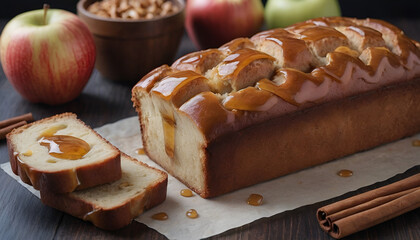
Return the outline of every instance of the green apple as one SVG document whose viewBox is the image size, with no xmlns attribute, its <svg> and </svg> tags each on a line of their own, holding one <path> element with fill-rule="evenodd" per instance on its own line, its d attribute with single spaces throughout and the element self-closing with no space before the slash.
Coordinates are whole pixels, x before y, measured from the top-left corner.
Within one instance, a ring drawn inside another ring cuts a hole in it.
<svg viewBox="0 0 420 240">
<path fill-rule="evenodd" d="M 268 0 L 265 9 L 265 17 L 268 28 L 273 28 L 286 27 L 292 24 L 314 18 L 318 17 L 331 16 L 340 16 L 341 14 L 339 4 L 337 0 Z"/>
</svg>

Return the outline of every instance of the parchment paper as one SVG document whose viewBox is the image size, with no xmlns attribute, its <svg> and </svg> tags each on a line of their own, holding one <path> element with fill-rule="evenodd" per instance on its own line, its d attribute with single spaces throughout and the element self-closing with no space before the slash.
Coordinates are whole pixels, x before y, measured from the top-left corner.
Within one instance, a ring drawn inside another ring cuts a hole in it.
<svg viewBox="0 0 420 240">
<path fill-rule="evenodd" d="M 209 200 L 203 199 L 197 195 L 189 198 L 180 196 L 180 190 L 187 188 L 174 178 L 169 175 L 167 199 L 164 203 L 142 214 L 136 220 L 145 224 L 163 234 L 170 239 L 198 239 L 212 236 L 243 225 L 264 217 L 268 217 L 278 213 L 332 198 L 345 193 L 376 182 L 385 180 L 414 166 L 420 164 L 420 147 L 412 147 L 412 141 L 420 138 L 420 134 L 415 136 L 376 148 L 372 150 L 356 154 L 279 178 Z M 138 117 L 131 117 L 96 129 L 100 134 L 126 153 L 154 167 L 159 167 L 144 155 L 138 155 L 135 151 L 142 145 L 138 121 Z M 264 198 L 263 205 L 257 207 L 248 205 L 246 200 L 251 193 L 261 194 Z M 0 165 L 2 169 L 39 197 L 39 193 L 20 181 L 12 172 L 8 163 Z M 151 216 L 159 212 L 167 212 L 169 219 L 165 221 L 152 220 Z M 349 169 L 353 171 L 353 176 L 345 178 L 337 176 L 337 172 L 342 169 Z M 198 219 L 190 219 L 185 215 L 188 209 L 196 209 L 199 214 Z"/>
</svg>

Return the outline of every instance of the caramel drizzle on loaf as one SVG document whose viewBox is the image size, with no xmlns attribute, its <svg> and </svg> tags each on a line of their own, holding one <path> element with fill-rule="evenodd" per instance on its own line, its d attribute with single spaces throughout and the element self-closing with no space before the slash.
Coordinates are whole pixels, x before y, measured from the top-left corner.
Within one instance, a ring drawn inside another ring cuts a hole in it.
<svg viewBox="0 0 420 240">
<path fill-rule="evenodd" d="M 259 33 L 250 38 L 238 38 L 216 49 L 212 49 L 191 53 L 177 60 L 171 67 L 164 65 L 154 70 L 147 75 L 135 86 L 173 103 L 179 111 L 191 117 L 207 138 L 212 139 L 225 131 L 239 129 L 257 121 L 262 121 L 317 104 L 358 94 L 367 91 L 377 89 L 383 86 L 412 79 L 420 76 L 420 44 L 410 39 L 398 28 L 384 21 L 371 19 L 359 19 L 340 17 L 319 18 L 296 24 L 284 29 L 274 29 Z M 169 81 L 185 77 L 184 81 L 178 81 L 175 88 Z M 172 88 L 163 88 L 166 84 Z"/>
</svg>

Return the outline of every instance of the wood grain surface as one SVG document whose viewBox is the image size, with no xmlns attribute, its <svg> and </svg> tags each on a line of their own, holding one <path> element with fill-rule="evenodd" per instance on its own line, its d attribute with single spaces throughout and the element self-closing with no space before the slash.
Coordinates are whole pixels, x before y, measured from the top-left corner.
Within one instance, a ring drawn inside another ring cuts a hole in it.
<svg viewBox="0 0 420 240">
<path fill-rule="evenodd" d="M 120 230 L 111 232 L 101 230 L 88 223 L 43 205 L 38 198 L 33 195 L 0 169 L 0 239 L 166 239 L 164 236 L 142 224 L 135 222 Z M 75 101 L 59 106 L 50 106 L 42 104 L 34 104 L 22 99 L 7 80 L 1 68 L 0 73 L 0 120 L 23 114 L 28 112 L 32 112 L 36 120 L 59 113 L 70 111 L 75 113 L 90 126 L 94 128 L 128 117 L 136 115 L 130 99 L 132 86 L 117 84 L 105 79 L 95 70 L 90 80 L 83 92 Z M 302 207 L 275 215 L 269 218 L 264 218 L 213 237 L 210 239 L 332 239 L 319 228 L 315 215 L 317 209 L 322 206 L 401 179 L 420 172 L 420 155 L 419 158 L 419 165 L 384 182 L 374 184 L 329 200 Z M 369 229 L 343 239 L 420 239 L 420 208 Z M 385 19 L 403 29 L 408 36 L 420 42 L 420 19 L 399 19 Z M 179 57 L 195 49 L 185 34 L 176 57 Z M 9 162 L 5 140 L 0 140 L 0 163 Z M 7 20 L 0 20 L 0 30 L 4 27 Z"/>
</svg>

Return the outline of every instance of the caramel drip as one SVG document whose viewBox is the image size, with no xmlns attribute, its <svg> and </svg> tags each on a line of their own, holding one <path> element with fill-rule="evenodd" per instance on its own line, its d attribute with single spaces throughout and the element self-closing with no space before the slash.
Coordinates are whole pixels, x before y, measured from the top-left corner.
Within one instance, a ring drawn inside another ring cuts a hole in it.
<svg viewBox="0 0 420 240">
<path fill-rule="evenodd" d="M 328 64 L 324 66 L 314 70 L 313 72 L 315 77 L 321 78 L 326 74 L 332 79 L 338 82 L 345 82 L 351 78 L 353 72 L 348 72 L 347 75 L 345 73 L 349 66 L 356 66 L 366 72 L 370 72 L 370 70 L 359 58 L 355 58 L 345 53 L 337 52 L 334 52 L 327 54 Z"/>
<path fill-rule="evenodd" d="M 226 109 L 231 110 L 235 109 L 239 110 L 250 111 L 265 111 L 272 107 L 278 101 L 273 94 L 267 91 L 259 90 L 253 87 L 249 87 L 236 92 L 231 94 L 224 100 L 223 104 Z"/>
<path fill-rule="evenodd" d="M 382 38 L 382 34 L 379 32 L 371 28 L 366 27 L 362 26 L 349 26 L 345 28 L 354 32 L 363 37 L 381 38 Z"/>
<path fill-rule="evenodd" d="M 206 56 L 211 53 L 208 49 L 207 51 L 203 51 L 195 52 L 188 54 L 178 59 L 178 60 L 171 66 L 175 68 L 179 65 L 184 63 L 188 63 L 190 65 L 194 66 L 198 65 L 203 59 L 205 55 Z"/>
<path fill-rule="evenodd" d="M 254 48 L 254 44 L 247 38 L 237 38 L 223 45 L 218 49 L 220 50 L 229 53 L 231 53 L 240 49 L 249 48 Z"/>
<path fill-rule="evenodd" d="M 333 28 L 320 26 L 315 26 L 317 27 L 307 28 L 300 32 L 301 38 L 305 41 L 317 41 L 325 38 L 332 37 L 339 38 L 347 40 L 347 37 L 338 31 Z"/>
<path fill-rule="evenodd" d="M 259 194 L 250 194 L 250 195 L 247 200 L 247 204 L 254 206 L 258 206 L 262 205 L 263 201 L 263 196 Z"/>
<path fill-rule="evenodd" d="M 227 79 L 236 78 L 241 71 L 243 69 L 247 66 L 252 62 L 259 59 L 268 59 L 274 61 L 275 59 L 271 56 L 261 52 L 252 49 L 244 48 L 245 49 L 240 49 L 227 56 L 218 67 L 218 75 L 223 79 Z"/>
<path fill-rule="evenodd" d="M 40 134 L 39 139 L 43 137 L 50 137 L 57 133 L 60 130 L 67 128 L 67 125 L 63 124 L 58 124 L 60 125 L 56 125 L 49 128 L 45 130 Z"/>
<path fill-rule="evenodd" d="M 307 45 L 303 40 L 299 39 L 293 34 L 283 29 L 276 29 L 263 32 L 252 37 L 252 41 L 253 40 L 257 42 L 267 41 L 271 42 L 279 46 L 277 51 L 280 56 L 278 56 L 277 63 L 280 67 L 288 67 L 299 68 L 299 70 L 305 71 L 309 70 L 310 66 L 309 65 L 311 61 L 312 55 Z M 267 51 L 273 51 L 273 49 Z"/>
<path fill-rule="evenodd" d="M 353 50 L 348 47 L 345 46 L 341 46 L 337 48 L 333 51 L 336 52 L 338 52 L 346 54 L 355 58 L 356 58 L 360 55 L 359 54 L 357 51 Z"/>
<path fill-rule="evenodd" d="M 285 29 L 289 30 L 294 31 L 319 26 L 326 27 L 331 26 L 329 27 L 348 26 L 354 25 L 354 20 L 353 18 L 341 17 L 335 17 L 331 18 L 327 17 L 318 17 L 320 18 L 316 18 L 302 22 L 297 23 L 290 26 Z"/>
<path fill-rule="evenodd" d="M 308 21 L 296 23 L 284 29 L 290 32 L 300 32 L 304 30 L 304 29 L 311 28 L 317 26 L 328 26 L 326 22 L 322 21 L 320 21 L 317 19 L 318 21 Z"/>
<path fill-rule="evenodd" d="M 370 58 L 368 64 L 372 69 L 371 70 L 370 75 L 374 75 L 374 74 L 377 70 L 379 68 L 380 64 L 384 58 L 387 58 L 392 67 L 396 68 L 397 67 L 401 66 L 399 59 L 386 48 L 384 47 L 372 47 L 365 50 L 370 52 Z"/>
<path fill-rule="evenodd" d="M 168 215 L 164 212 L 161 212 L 157 213 L 151 216 L 153 219 L 163 221 L 168 219 Z"/>
<path fill-rule="evenodd" d="M 418 139 L 412 141 L 412 146 L 419 147 L 420 147 L 420 140 L 416 140 Z"/>
<path fill-rule="evenodd" d="M 193 219 L 198 218 L 199 215 L 198 214 L 196 210 L 195 209 L 191 209 L 186 212 L 186 216 Z"/>
<path fill-rule="evenodd" d="M 296 101 L 295 97 L 297 93 L 301 90 L 302 86 L 306 81 L 312 81 L 315 85 L 319 86 L 322 82 L 321 78 L 316 78 L 309 74 L 293 69 L 283 69 L 276 72 L 276 76 L 282 80 L 277 80 L 277 82 L 271 81 L 267 79 L 263 79 L 258 82 L 257 87 L 261 89 L 272 93 L 278 96 L 289 103 L 295 105 L 299 105 L 303 103 Z"/>
<path fill-rule="evenodd" d="M 217 130 L 216 128 L 225 124 L 229 124 L 234 121 L 234 114 L 228 111 L 222 106 L 218 97 L 214 93 L 210 92 L 204 92 L 195 96 L 185 103 L 180 107 L 180 111 L 188 114 L 201 130 L 205 136 L 206 136 L 210 139 Z M 207 110 L 211 108 L 211 111 Z"/>
<path fill-rule="evenodd" d="M 136 148 L 136 153 L 139 155 L 145 155 L 145 149 L 143 148 L 138 148 L 137 150 Z"/>
<path fill-rule="evenodd" d="M 43 137 L 39 140 L 39 144 L 48 148 L 50 155 L 57 158 L 63 159 L 74 160 L 80 159 L 91 149 L 88 143 L 81 139 L 76 137 L 65 135 L 53 135 L 55 136 Z"/>
<path fill-rule="evenodd" d="M 255 35 L 250 39 L 253 40 L 262 39 L 273 38 L 277 39 L 290 38 L 295 38 L 295 35 L 292 33 L 286 30 L 281 28 L 276 28 L 278 29 L 273 29 L 261 32 Z"/>
<path fill-rule="evenodd" d="M 190 70 L 196 72 L 200 74 L 204 74 L 207 70 L 212 68 L 218 64 L 222 60 L 223 56 L 222 52 L 216 49 L 210 49 L 191 53 L 184 56 L 175 61 L 172 66 L 175 69 L 183 71 Z"/>
<path fill-rule="evenodd" d="M 150 72 L 141 79 L 135 86 L 136 87 L 144 88 L 148 93 L 153 88 L 155 84 L 161 80 L 173 71 L 168 65 L 163 65 L 159 67 Z"/>
<path fill-rule="evenodd" d="M 153 92 L 158 94 L 162 96 L 165 100 L 170 100 L 171 97 L 175 95 L 180 88 L 192 81 L 198 78 L 204 78 L 203 76 L 199 74 L 192 71 L 181 71 L 183 72 L 178 72 L 170 75 L 161 80 L 152 90 Z"/>
<path fill-rule="evenodd" d="M 337 30 L 346 35 L 348 39 L 351 48 L 360 52 L 369 47 L 385 47 L 385 42 L 383 38 L 381 33 L 373 29 L 362 26 L 348 26 L 346 27 L 342 26 L 337 28 Z"/>
<path fill-rule="evenodd" d="M 300 52 L 308 51 L 308 49 L 306 43 L 302 40 L 294 38 L 290 38 L 282 37 L 283 38 L 277 37 L 268 37 L 267 40 L 274 42 L 279 45 L 283 48 L 283 53 L 284 61 L 285 63 L 290 62 L 295 62 L 298 58 L 298 56 L 302 53 Z M 288 67 L 287 65 L 283 67 Z"/>
<path fill-rule="evenodd" d="M 173 114 L 171 115 L 166 115 L 162 113 L 162 123 L 164 135 L 165 147 L 165 151 L 167 155 L 171 158 L 174 158 L 175 142 L 175 120 Z"/>
<path fill-rule="evenodd" d="M 353 173 L 351 170 L 345 169 L 340 170 L 337 174 L 338 176 L 343 177 L 350 177 L 354 174 Z"/>
<path fill-rule="evenodd" d="M 354 19 L 352 18 L 340 17 L 336 18 L 320 17 L 322 18 L 317 18 L 312 20 L 308 20 L 307 22 L 311 22 L 314 26 L 328 26 L 332 27 L 343 26 L 349 26 L 354 25 Z"/>
<path fill-rule="evenodd" d="M 192 191 L 189 189 L 183 189 L 180 191 L 180 195 L 184 197 L 192 197 L 193 195 Z"/>
<path fill-rule="evenodd" d="M 420 51 L 407 36 L 405 36 L 402 30 L 391 24 L 381 20 L 373 19 L 367 19 L 365 20 L 356 20 L 355 22 L 366 27 L 374 29 L 382 33 L 383 37 L 388 44 L 395 45 L 395 47 L 392 47 L 392 53 L 397 54 L 405 65 L 408 60 L 410 53 L 413 53 L 419 57 L 420 57 Z"/>
</svg>

